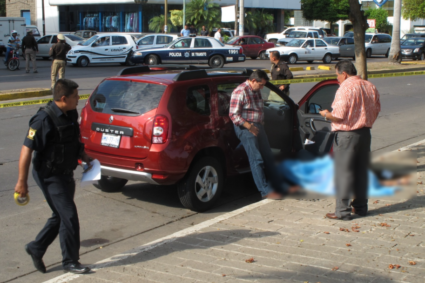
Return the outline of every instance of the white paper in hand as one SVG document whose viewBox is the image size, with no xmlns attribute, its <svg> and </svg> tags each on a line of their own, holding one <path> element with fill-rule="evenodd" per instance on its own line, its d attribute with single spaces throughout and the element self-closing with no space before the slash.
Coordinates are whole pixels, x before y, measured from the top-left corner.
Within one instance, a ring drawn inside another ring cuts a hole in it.
<svg viewBox="0 0 425 283">
<path fill-rule="evenodd" d="M 84 173 L 83 173 L 81 181 L 82 184 L 90 184 L 94 182 L 95 181 L 100 180 L 101 176 L 101 167 L 100 163 L 97 159 L 93 159 L 95 160 L 91 161 L 92 168 L 88 171 Z"/>
<path fill-rule="evenodd" d="M 304 144 L 307 145 L 315 144 L 315 142 L 308 139 L 306 139 Z"/>
</svg>

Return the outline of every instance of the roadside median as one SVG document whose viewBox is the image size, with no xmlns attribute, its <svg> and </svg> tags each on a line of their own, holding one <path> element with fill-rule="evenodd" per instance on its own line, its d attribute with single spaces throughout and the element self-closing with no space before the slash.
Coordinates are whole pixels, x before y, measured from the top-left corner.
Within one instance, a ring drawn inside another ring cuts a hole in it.
<svg viewBox="0 0 425 283">
<path fill-rule="evenodd" d="M 0 91 L 0 101 L 5 101 L 17 99 L 36 97 L 51 95 L 52 93 L 51 89 L 43 88 L 32 88 L 28 89 L 20 89 L 8 90 Z"/>
</svg>

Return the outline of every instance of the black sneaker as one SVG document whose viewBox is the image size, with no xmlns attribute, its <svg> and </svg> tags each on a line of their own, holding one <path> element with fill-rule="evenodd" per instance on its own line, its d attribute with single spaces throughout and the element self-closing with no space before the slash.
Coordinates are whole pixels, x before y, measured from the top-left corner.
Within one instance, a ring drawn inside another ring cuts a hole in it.
<svg viewBox="0 0 425 283">
<path fill-rule="evenodd" d="M 83 266 L 79 263 L 71 264 L 69 264 L 63 267 L 64 271 L 64 272 L 68 272 L 76 274 L 84 274 L 89 272 L 92 270 L 88 267 L 85 267 Z"/>
</svg>

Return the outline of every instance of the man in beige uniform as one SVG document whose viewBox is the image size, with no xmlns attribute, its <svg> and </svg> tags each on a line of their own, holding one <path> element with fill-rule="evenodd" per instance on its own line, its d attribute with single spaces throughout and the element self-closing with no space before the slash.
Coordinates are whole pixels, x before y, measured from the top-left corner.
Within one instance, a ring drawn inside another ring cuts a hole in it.
<svg viewBox="0 0 425 283">
<path fill-rule="evenodd" d="M 57 75 L 59 75 L 59 79 L 63 79 L 65 74 L 66 59 L 66 55 L 71 48 L 71 46 L 70 45 L 66 43 L 64 35 L 60 34 L 58 34 L 57 39 L 58 39 L 58 43 L 52 46 L 52 47 L 49 52 L 50 57 L 52 57 L 53 61 L 51 71 L 51 88 L 53 91 L 54 85 L 55 87 L 56 79 Z"/>
</svg>

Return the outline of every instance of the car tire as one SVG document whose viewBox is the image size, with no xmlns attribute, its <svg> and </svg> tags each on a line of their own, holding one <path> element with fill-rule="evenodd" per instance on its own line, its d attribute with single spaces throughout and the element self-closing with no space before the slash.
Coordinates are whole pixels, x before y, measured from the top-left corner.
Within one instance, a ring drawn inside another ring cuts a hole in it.
<svg viewBox="0 0 425 283">
<path fill-rule="evenodd" d="M 256 56 L 249 57 L 253 60 L 257 59 L 257 56 Z"/>
<path fill-rule="evenodd" d="M 98 184 L 101 190 L 105 192 L 114 192 L 119 191 L 125 186 L 128 181 L 129 180 L 119 178 L 106 176 L 102 175 L 100 181 L 99 179 Z"/>
<path fill-rule="evenodd" d="M 389 56 L 390 49 L 388 49 L 385 55 L 386 58 L 390 57 Z"/>
<path fill-rule="evenodd" d="M 309 64 L 311 64 L 315 61 L 312 60 L 308 60 L 307 63 Z"/>
<path fill-rule="evenodd" d="M 332 58 L 331 54 L 325 54 L 325 56 L 323 58 L 323 63 L 326 64 L 330 64 L 332 62 Z"/>
<path fill-rule="evenodd" d="M 291 54 L 288 59 L 288 63 L 292 64 L 296 64 L 296 63 L 298 59 L 296 54 Z"/>
<path fill-rule="evenodd" d="M 158 65 L 159 61 L 159 60 L 158 56 L 151 54 L 153 55 L 149 55 L 146 59 L 146 64 L 149 65 Z"/>
<path fill-rule="evenodd" d="M 80 67 L 87 67 L 89 64 L 89 59 L 87 57 L 84 56 L 80 57 L 77 61 L 77 65 Z"/>
<path fill-rule="evenodd" d="M 367 49 L 366 53 L 366 57 L 369 58 L 371 58 L 372 54 L 372 50 L 371 49 Z"/>
<path fill-rule="evenodd" d="M 261 60 L 266 60 L 267 58 L 265 51 L 262 51 L 259 56 Z"/>
<path fill-rule="evenodd" d="M 209 66 L 213 68 L 222 68 L 224 64 L 224 58 L 222 56 L 218 55 L 215 55 L 211 57 L 209 61 Z"/>
<path fill-rule="evenodd" d="M 51 58 L 49 57 L 42 57 L 43 60 L 49 60 Z"/>
<path fill-rule="evenodd" d="M 190 170 L 185 178 L 178 185 L 178 195 L 183 206 L 194 211 L 201 212 L 206 210 L 212 207 L 221 195 L 224 185 L 224 177 L 223 166 L 216 158 L 209 156 L 200 159 L 188 170 Z"/>
</svg>

